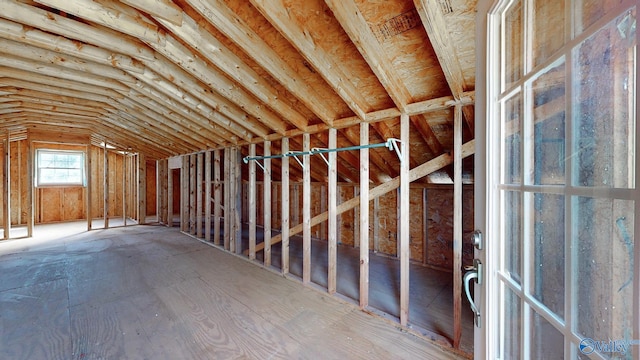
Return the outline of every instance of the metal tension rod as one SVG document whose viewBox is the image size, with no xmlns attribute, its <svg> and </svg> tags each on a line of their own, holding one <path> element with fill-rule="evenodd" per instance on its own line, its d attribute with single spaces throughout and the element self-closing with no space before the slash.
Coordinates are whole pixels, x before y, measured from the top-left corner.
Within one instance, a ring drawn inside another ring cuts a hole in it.
<svg viewBox="0 0 640 360">
<path fill-rule="evenodd" d="M 328 153 L 332 152 L 349 151 L 357 150 L 365 148 L 375 148 L 386 147 L 390 150 L 396 150 L 396 151 L 401 161 L 402 157 L 396 144 L 401 140 L 390 138 L 386 142 L 382 143 L 365 145 L 354 146 L 339 148 L 332 149 L 320 148 L 313 148 L 311 151 L 303 152 L 290 151 L 284 154 L 264 156 L 249 156 L 242 158 L 245 164 L 253 160 L 255 161 L 267 159 L 271 159 L 287 157 L 294 157 L 306 155 L 311 155 Z"/>
</svg>

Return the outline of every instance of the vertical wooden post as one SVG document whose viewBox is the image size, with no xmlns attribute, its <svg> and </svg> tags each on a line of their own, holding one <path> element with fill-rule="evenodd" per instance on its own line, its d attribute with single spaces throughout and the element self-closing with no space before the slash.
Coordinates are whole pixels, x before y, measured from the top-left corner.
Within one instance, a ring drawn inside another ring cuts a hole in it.
<svg viewBox="0 0 640 360">
<path fill-rule="evenodd" d="M 108 154 L 106 141 L 107 140 L 103 141 L 104 145 L 103 149 L 104 161 L 104 175 L 103 179 L 104 183 L 104 215 L 103 213 L 104 221 L 104 229 L 109 229 L 109 209 L 110 205 L 109 192 L 109 167 Z"/>
<path fill-rule="evenodd" d="M 126 154 L 123 157 L 122 186 L 122 218 L 124 226 L 127 226 L 127 185 L 128 187 L 127 179 L 128 173 L 130 170 L 130 155 Z"/>
<path fill-rule="evenodd" d="M 374 200 L 373 219 L 373 251 L 378 253 L 379 247 L 380 226 L 379 213 L 379 209 L 380 205 L 379 201 L 380 197 L 376 197 Z"/>
<path fill-rule="evenodd" d="M 310 282 L 311 274 L 311 185 L 310 162 L 310 155 L 306 154 L 303 158 L 303 217 L 302 221 L 303 225 L 303 283 L 307 283 Z M 303 152 L 310 152 L 310 134 L 306 133 L 303 136 Z M 296 207 L 300 206 L 296 203 Z"/>
<path fill-rule="evenodd" d="M 146 158 L 144 154 L 140 153 L 138 155 L 138 224 L 146 224 Z"/>
<path fill-rule="evenodd" d="M 221 203 L 222 199 L 221 191 L 222 187 L 221 180 L 221 172 L 220 165 L 221 159 L 220 150 L 216 149 L 214 152 L 214 232 L 213 237 L 215 245 L 220 245 L 220 229 L 221 211 L 222 207 Z"/>
<path fill-rule="evenodd" d="M 189 232 L 189 216 L 188 218 L 189 210 L 189 156 L 187 155 L 182 156 L 181 179 L 180 183 L 181 195 L 180 219 L 181 225 L 181 231 L 185 232 Z"/>
<path fill-rule="evenodd" d="M 205 217 L 204 225 L 205 235 L 205 241 L 211 241 L 211 235 L 212 213 L 211 209 L 212 191 L 212 178 L 211 173 L 212 165 L 211 161 L 212 159 L 212 155 L 211 151 L 206 151 L 205 154 L 205 193 L 204 197 Z"/>
<path fill-rule="evenodd" d="M 290 197 L 290 193 L 289 186 L 290 182 L 289 175 L 289 158 L 283 156 L 281 165 L 282 175 L 281 205 L 282 207 L 281 211 L 282 221 L 281 229 L 282 233 L 282 253 L 281 270 L 283 274 L 289 273 L 289 247 Z M 281 150 L 282 154 L 286 154 L 289 150 L 289 139 L 285 137 L 281 141 Z"/>
<path fill-rule="evenodd" d="M 428 239 L 429 234 L 428 229 L 428 190 L 425 188 L 423 188 L 423 264 L 426 265 L 428 258 L 428 249 L 429 251 L 428 244 L 429 246 Z"/>
<path fill-rule="evenodd" d="M 410 266 L 409 262 L 410 224 L 410 214 L 409 210 L 410 198 L 410 191 L 409 166 L 410 162 L 409 143 L 409 116 L 406 114 L 401 114 L 401 152 L 402 156 L 400 168 L 400 232 L 399 236 L 400 248 L 400 319 L 401 325 L 405 326 L 408 324 L 409 310 L 409 276 Z"/>
<path fill-rule="evenodd" d="M 360 217 L 359 221 L 360 235 L 359 243 L 360 247 L 360 308 L 364 309 L 368 306 L 369 294 L 369 202 L 369 148 L 360 148 Z M 360 145 L 365 146 L 369 144 L 369 124 L 365 122 L 360 124 Z"/>
<path fill-rule="evenodd" d="M 334 294 L 337 289 L 337 152 L 330 152 L 328 156 L 329 160 L 328 185 L 328 294 Z M 329 148 L 334 150 L 337 146 L 337 130 L 332 128 L 329 131 Z"/>
<path fill-rule="evenodd" d="M 233 223 L 235 244 L 233 251 L 238 254 L 242 254 L 242 222 L 241 224 L 242 216 L 242 188 L 241 165 L 241 153 L 240 148 L 234 148 L 232 153 L 233 157 L 232 165 L 234 169 L 233 174 L 234 174 L 233 183 L 234 184 L 233 203 L 232 207 L 234 224 Z"/>
<path fill-rule="evenodd" d="M 85 152 L 85 187 L 86 191 L 85 192 L 86 196 L 85 201 L 85 205 L 86 207 L 85 212 L 87 220 L 87 232 L 92 230 L 92 173 L 92 163 L 91 148 L 91 144 L 87 144 Z"/>
<path fill-rule="evenodd" d="M 453 344 L 454 348 L 459 348 L 462 331 L 461 325 L 462 273 L 462 150 L 462 105 L 456 105 L 454 109 L 454 187 L 453 242 L 453 276 L 454 280 L 453 289 L 454 312 L 453 316 L 454 320 L 454 329 Z"/>
<path fill-rule="evenodd" d="M 353 226 L 353 240 L 354 238 L 353 247 L 357 249 L 360 245 L 360 223 L 358 219 L 360 219 L 360 210 L 359 206 L 353 209 L 353 217 L 354 221 Z M 360 189 L 357 185 L 353 185 L 353 198 L 359 197 L 360 193 Z"/>
<path fill-rule="evenodd" d="M 11 162 L 10 157 L 11 150 L 10 149 L 10 132 L 11 131 L 7 130 L 6 138 L 4 142 L 4 150 L 3 183 L 3 211 L 4 239 L 10 239 L 11 219 L 11 214 L 10 183 L 11 185 L 10 176 L 10 166 Z"/>
<path fill-rule="evenodd" d="M 263 196 L 264 208 L 263 212 L 264 220 L 264 265 L 268 267 L 271 266 L 271 236 L 272 238 L 271 223 L 272 219 L 271 214 L 272 205 L 271 194 L 272 185 L 271 170 L 271 159 L 265 159 L 263 164 L 264 168 L 264 177 Z M 267 140 L 264 143 L 264 156 L 271 156 L 271 142 Z"/>
<path fill-rule="evenodd" d="M 26 195 L 27 209 L 26 207 L 27 219 L 27 237 L 33 237 L 35 211 L 34 202 L 34 175 L 33 166 L 34 162 L 33 143 L 29 134 L 28 138 L 26 151 L 27 155 L 27 159 L 26 166 L 27 166 L 26 173 L 27 182 Z"/>
<path fill-rule="evenodd" d="M 196 190 L 197 180 L 196 176 L 197 156 L 196 154 L 190 154 L 189 177 L 189 231 L 191 235 L 196 235 Z"/>
<path fill-rule="evenodd" d="M 256 256 L 256 185 L 256 166 L 255 161 L 249 161 L 249 174 L 248 197 L 249 226 L 249 259 L 255 260 Z M 249 156 L 255 157 L 256 153 L 256 144 L 249 144 Z"/>
<path fill-rule="evenodd" d="M 203 237 L 203 186 L 203 181 L 204 153 L 197 153 L 197 166 L 196 173 L 197 171 L 196 186 L 196 235 L 198 239 Z"/>
<path fill-rule="evenodd" d="M 169 167 L 167 173 L 167 227 L 173 227 L 173 169 Z"/>
<path fill-rule="evenodd" d="M 230 250 L 231 228 L 231 200 L 231 175 L 230 156 L 231 148 L 225 148 L 224 151 L 224 241 L 224 247 L 226 250 Z"/>
</svg>

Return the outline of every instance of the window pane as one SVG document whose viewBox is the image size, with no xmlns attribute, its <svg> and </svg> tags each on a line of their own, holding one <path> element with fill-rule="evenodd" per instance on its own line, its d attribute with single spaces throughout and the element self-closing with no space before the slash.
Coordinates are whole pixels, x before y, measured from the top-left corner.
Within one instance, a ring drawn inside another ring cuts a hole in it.
<svg viewBox="0 0 640 360">
<path fill-rule="evenodd" d="M 507 287 L 503 285 L 505 297 L 503 305 L 504 328 L 502 331 L 501 341 L 503 342 L 502 347 L 502 359 L 516 359 L 520 358 L 521 316 L 521 305 L 520 298 L 512 291 Z"/>
<path fill-rule="evenodd" d="M 535 0 L 532 5 L 533 11 L 533 30 L 531 33 L 533 40 L 532 48 L 533 53 L 534 67 L 549 59 L 551 55 L 560 49 L 564 44 L 564 31 L 565 27 L 564 10 L 564 1 L 554 0 Z"/>
<path fill-rule="evenodd" d="M 577 14 L 576 25 L 576 34 L 580 33 L 606 14 L 616 6 L 622 3 L 624 0 L 575 0 L 574 5 L 576 9 L 575 14 Z"/>
<path fill-rule="evenodd" d="M 634 108 L 635 70 L 635 27 L 631 28 L 628 22 L 635 22 L 635 11 L 625 14 L 609 24 L 579 45 L 574 52 L 574 73 L 579 78 L 575 81 L 574 110 L 574 151 L 576 164 L 574 185 L 585 186 L 627 188 L 635 187 L 634 153 L 635 145 L 635 112 Z"/>
<path fill-rule="evenodd" d="M 83 152 L 71 151 L 38 150 L 37 155 L 37 164 L 38 168 L 37 175 L 37 185 L 82 185 L 84 177 L 84 156 Z"/>
<path fill-rule="evenodd" d="M 574 243 L 577 248 L 577 332 L 585 338 L 596 340 L 612 340 L 629 339 L 633 335 L 632 322 L 634 289 L 632 281 L 633 277 L 634 217 L 634 202 L 630 201 L 580 197 L 573 200 L 577 210 L 574 234 Z"/>
<path fill-rule="evenodd" d="M 504 76 L 504 83 L 506 87 L 503 91 L 511 87 L 511 85 L 522 77 L 523 73 L 523 27 L 522 3 L 520 0 L 516 0 L 504 14 L 503 32 L 504 36 L 504 51 L 502 51 L 503 56 L 502 60 Z"/>
<path fill-rule="evenodd" d="M 564 60 L 562 58 L 558 63 L 553 65 L 531 83 L 532 90 L 534 133 L 534 154 L 533 183 L 537 185 L 561 185 L 565 183 L 565 69 Z"/>
<path fill-rule="evenodd" d="M 565 262 L 565 238 L 564 234 L 565 226 L 564 218 L 565 206 L 565 198 L 561 195 L 535 193 L 533 197 L 535 213 L 534 211 L 533 237 L 530 252 L 532 266 L 531 271 L 531 294 L 549 309 L 562 318 L 564 314 Z"/>
<path fill-rule="evenodd" d="M 505 211 L 502 212 L 505 214 L 504 237 L 505 241 L 504 256 L 504 269 L 516 283 L 521 284 L 521 270 L 522 224 L 521 220 L 522 216 L 521 193 L 508 191 L 504 193 Z"/>
<path fill-rule="evenodd" d="M 544 318 L 537 313 L 534 313 L 531 323 L 531 354 L 530 359 L 560 360 L 564 360 L 564 336 Z"/>
<path fill-rule="evenodd" d="M 511 184 L 521 183 L 521 151 L 522 139 L 520 121 L 522 110 L 520 94 L 504 102 L 504 122 L 503 126 L 505 135 L 504 142 L 503 179 L 504 183 Z"/>
</svg>

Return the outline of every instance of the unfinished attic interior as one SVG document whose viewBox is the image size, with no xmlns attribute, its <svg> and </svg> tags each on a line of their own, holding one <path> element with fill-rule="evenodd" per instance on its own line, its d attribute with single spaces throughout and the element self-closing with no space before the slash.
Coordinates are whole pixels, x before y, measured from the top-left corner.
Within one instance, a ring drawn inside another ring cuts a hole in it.
<svg viewBox="0 0 640 360">
<path fill-rule="evenodd" d="M 475 80 L 474 30 L 475 0 L 383 1 L 218 1 L 6 0 L 0 4 L 0 123 L 5 151 L 1 217 L 5 239 L 31 236 L 40 224 L 85 221 L 89 236 L 102 229 L 139 224 L 159 223 L 171 227 L 351 303 L 420 334 L 441 346 L 466 355 L 473 351 L 473 317 L 461 294 L 462 264 L 472 264 L 472 246 L 452 239 L 468 238 L 473 229 L 474 84 Z"/>
</svg>

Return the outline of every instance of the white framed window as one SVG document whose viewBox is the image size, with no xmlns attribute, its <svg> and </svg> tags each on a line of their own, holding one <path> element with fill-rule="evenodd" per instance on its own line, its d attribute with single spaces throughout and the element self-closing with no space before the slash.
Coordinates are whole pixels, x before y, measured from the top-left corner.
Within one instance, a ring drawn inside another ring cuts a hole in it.
<svg viewBox="0 0 640 360">
<path fill-rule="evenodd" d="M 36 152 L 36 186 L 40 187 L 45 186 L 85 186 L 85 176 L 84 157 L 85 155 L 83 151 L 54 150 L 44 149 L 38 149 Z"/>
</svg>

